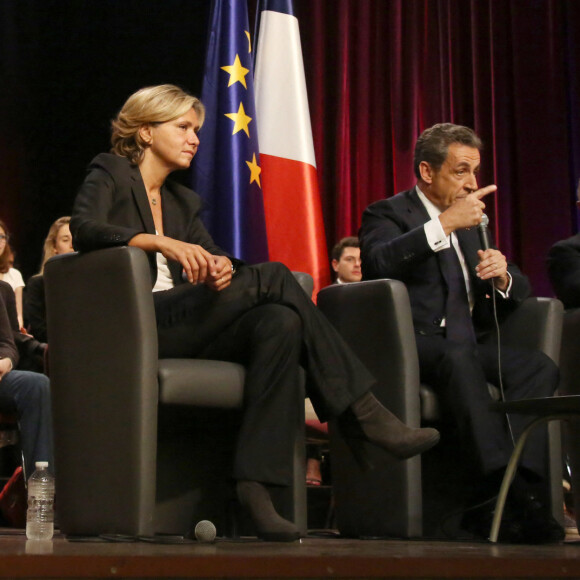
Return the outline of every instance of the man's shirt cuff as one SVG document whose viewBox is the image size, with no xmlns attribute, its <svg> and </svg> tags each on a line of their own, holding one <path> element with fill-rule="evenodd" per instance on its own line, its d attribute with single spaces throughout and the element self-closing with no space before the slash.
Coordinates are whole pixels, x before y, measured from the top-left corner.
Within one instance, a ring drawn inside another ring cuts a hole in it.
<svg viewBox="0 0 580 580">
<path fill-rule="evenodd" d="M 434 252 L 438 252 L 447 248 L 451 247 L 450 237 L 445 235 L 445 232 L 438 218 L 434 218 L 424 224 L 424 229 L 428 244 Z"/>
</svg>

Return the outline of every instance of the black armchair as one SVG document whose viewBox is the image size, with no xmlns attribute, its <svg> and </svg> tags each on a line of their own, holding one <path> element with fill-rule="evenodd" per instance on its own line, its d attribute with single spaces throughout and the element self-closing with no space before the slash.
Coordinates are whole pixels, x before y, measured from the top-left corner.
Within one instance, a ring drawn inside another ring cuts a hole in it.
<svg viewBox="0 0 580 580">
<path fill-rule="evenodd" d="M 580 307 L 565 310 L 564 317 L 560 362 L 561 376 L 560 392 L 565 395 L 580 395 Z M 578 443 L 580 439 L 580 420 L 566 422 L 564 433 L 564 450 L 568 457 L 571 474 L 571 479 L 577 525 L 580 527 L 580 449 Z"/>
<path fill-rule="evenodd" d="M 395 280 L 385 279 L 327 287 L 318 294 L 318 305 L 379 381 L 373 393 L 390 409 L 409 425 L 419 426 L 422 421 L 439 421 L 441 417 L 439 401 L 430 386 L 420 384 L 418 361 L 410 305 L 405 284 Z M 332 464 L 338 526 L 343 534 L 351 536 L 381 536 L 416 537 L 427 531 L 428 535 L 441 535 L 437 523 L 426 525 L 436 506 L 428 500 L 432 494 L 441 492 L 449 494 L 446 475 L 437 464 L 438 473 L 437 482 L 430 475 L 422 477 L 421 458 L 417 457 L 402 462 L 390 459 L 377 452 L 374 472 L 362 473 L 335 428 L 331 424 L 330 431 Z M 559 358 L 562 317 L 562 305 L 558 300 L 543 298 L 530 298 L 502 324 L 502 342 L 523 345 L 543 350 L 557 363 Z M 561 461 L 559 425 L 553 422 L 550 426 L 550 459 L 553 511 L 561 518 L 562 506 Z M 451 504 L 437 507 L 448 511 L 458 508 L 457 498 L 451 497 Z M 427 455 L 438 453 L 444 441 Z M 423 517 L 423 500 L 430 511 Z M 441 514 L 437 514 L 432 522 L 439 522 Z"/>
<path fill-rule="evenodd" d="M 46 264 L 45 273 L 50 366 L 53 408 L 57 498 L 60 529 L 67 534 L 119 533 L 139 536 L 157 533 L 187 534 L 199 519 L 209 519 L 215 523 L 219 534 L 233 533 L 235 502 L 229 475 L 239 413 L 243 400 L 244 367 L 224 361 L 177 359 L 158 360 L 156 328 L 148 263 L 144 252 L 136 248 L 120 247 L 81 254 L 69 254 L 55 257 Z M 297 422 L 293 486 L 273 498 L 278 511 L 306 532 L 306 500 L 304 466 L 304 416 Z M 298 280 L 312 289 L 311 277 L 299 273 Z M 297 390 L 301 409 L 305 392 Z"/>
<path fill-rule="evenodd" d="M 384 280 L 329 286 L 318 293 L 317 304 L 378 381 L 373 394 L 405 423 L 418 428 L 421 420 L 419 397 L 419 370 L 408 295 L 404 284 L 391 280 Z M 404 461 L 393 460 L 379 450 L 372 449 L 374 470 L 366 473 L 361 471 L 332 421 L 329 425 L 332 478 L 338 527 L 342 534 L 355 537 L 374 536 L 417 537 L 422 535 L 422 507 L 421 458 L 417 457 Z"/>
</svg>

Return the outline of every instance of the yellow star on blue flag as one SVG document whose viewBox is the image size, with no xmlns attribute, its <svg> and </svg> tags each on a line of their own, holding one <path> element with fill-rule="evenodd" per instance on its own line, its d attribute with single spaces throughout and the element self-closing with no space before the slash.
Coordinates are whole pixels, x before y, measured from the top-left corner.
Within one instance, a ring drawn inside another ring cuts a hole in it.
<svg viewBox="0 0 580 580">
<path fill-rule="evenodd" d="M 250 184 L 256 182 L 261 189 L 260 177 L 261 169 L 257 163 L 256 159 L 256 155 L 254 152 L 252 162 L 246 161 L 246 163 L 250 169 L 251 173 L 250 180 Z"/>
<path fill-rule="evenodd" d="M 252 119 L 252 118 L 246 115 L 244 109 L 243 104 L 244 103 L 240 102 L 239 107 L 237 113 L 227 113 L 224 115 L 234 121 L 234 125 L 232 133 L 234 135 L 242 130 L 245 132 L 248 137 L 250 137 L 248 126 Z"/>
<path fill-rule="evenodd" d="M 239 56 L 236 53 L 236 57 L 232 65 L 227 66 L 223 66 L 220 68 L 230 74 L 230 79 L 228 83 L 228 87 L 235 83 L 235 82 L 239 82 L 247 89 L 245 77 L 250 71 L 246 68 L 242 66 Z"/>
</svg>

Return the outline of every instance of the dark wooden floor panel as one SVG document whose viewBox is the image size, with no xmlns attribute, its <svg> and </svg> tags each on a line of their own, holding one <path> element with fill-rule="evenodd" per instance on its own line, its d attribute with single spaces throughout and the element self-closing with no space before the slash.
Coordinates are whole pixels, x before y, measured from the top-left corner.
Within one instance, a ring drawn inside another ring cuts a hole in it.
<svg viewBox="0 0 580 580">
<path fill-rule="evenodd" d="M 488 578 L 534 578 L 539 579 L 580 578 L 580 542 L 553 546 L 514 546 L 451 542 L 401 541 L 368 541 L 333 538 L 305 538 L 300 543 L 286 544 L 252 541 L 219 541 L 214 544 L 164 545 L 144 543 L 72 543 L 59 536 L 49 543 L 27 542 L 23 534 L 0 535 L 0 578 L 244 578 L 398 578 L 430 579 L 445 578 L 477 579 Z"/>
</svg>

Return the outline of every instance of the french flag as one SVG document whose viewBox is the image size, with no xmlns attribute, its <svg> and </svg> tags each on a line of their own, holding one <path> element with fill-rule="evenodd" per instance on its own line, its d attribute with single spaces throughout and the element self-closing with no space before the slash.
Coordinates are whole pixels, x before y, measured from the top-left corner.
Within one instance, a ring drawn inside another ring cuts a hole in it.
<svg viewBox="0 0 580 580">
<path fill-rule="evenodd" d="M 257 18 L 257 41 L 254 84 L 260 155 L 263 199 L 270 260 L 284 262 L 291 270 L 307 272 L 314 277 L 314 297 L 320 289 L 330 283 L 329 266 L 316 167 L 298 23 L 294 14 L 291 0 L 261 0 L 258 5 Z"/>
</svg>

